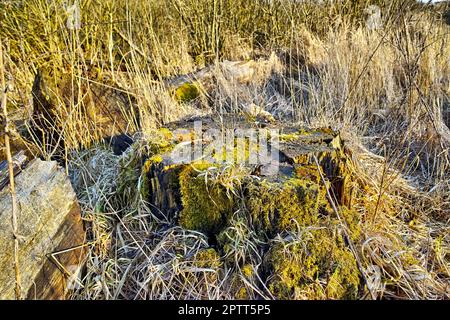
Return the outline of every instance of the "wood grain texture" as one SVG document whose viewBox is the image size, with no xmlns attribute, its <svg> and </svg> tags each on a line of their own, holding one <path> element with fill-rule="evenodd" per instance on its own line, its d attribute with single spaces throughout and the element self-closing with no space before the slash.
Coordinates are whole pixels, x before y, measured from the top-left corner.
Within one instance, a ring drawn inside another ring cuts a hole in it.
<svg viewBox="0 0 450 320">
<path fill-rule="evenodd" d="M 19 152 L 13 156 L 13 166 L 14 176 L 15 176 L 21 172 L 21 171 L 25 166 L 27 162 L 27 156 L 26 156 L 24 151 Z M 9 182 L 9 175 L 8 164 L 6 160 L 0 162 L 0 190 L 2 190 Z"/>
<path fill-rule="evenodd" d="M 19 208 L 18 217 L 18 231 L 21 238 L 19 249 L 19 258 L 23 295 L 33 299 L 64 299 L 67 291 L 66 279 L 75 266 L 81 265 L 83 253 L 81 248 L 77 248 L 84 243 L 84 231 L 76 196 L 68 179 L 63 169 L 58 166 L 56 162 L 50 162 L 34 159 L 16 178 L 16 191 Z M 11 225 L 11 199 L 7 187 L 0 191 L 0 299 L 14 299 L 13 240 Z M 49 259 L 52 253 L 72 248 L 76 248 L 55 256 L 59 264 Z"/>
</svg>

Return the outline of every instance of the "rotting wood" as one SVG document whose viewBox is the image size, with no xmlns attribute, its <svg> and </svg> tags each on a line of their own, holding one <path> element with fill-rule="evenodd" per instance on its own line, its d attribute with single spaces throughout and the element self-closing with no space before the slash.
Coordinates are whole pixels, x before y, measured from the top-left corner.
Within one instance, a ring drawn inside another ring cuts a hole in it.
<svg viewBox="0 0 450 320">
<path fill-rule="evenodd" d="M 183 121 L 178 121 L 168 125 L 169 130 L 184 130 L 190 134 L 186 134 L 188 140 L 192 138 L 194 121 L 202 121 L 202 135 L 200 144 L 204 148 L 215 140 L 204 134 L 211 129 L 223 130 L 237 128 L 264 130 L 276 130 L 280 135 L 278 149 L 270 152 L 269 156 L 274 157 L 273 162 L 255 166 L 253 173 L 273 182 L 282 183 L 285 179 L 289 179 L 299 167 L 314 165 L 314 157 L 318 157 L 323 170 L 332 187 L 334 193 L 339 203 L 351 207 L 353 191 L 346 176 L 346 172 L 343 172 L 346 159 L 342 140 L 338 132 L 325 128 L 314 130 L 297 127 L 285 127 L 278 123 L 270 123 L 257 127 L 254 123 L 250 123 L 238 116 L 223 117 L 222 122 L 218 123 L 211 117 L 194 118 Z M 161 155 L 161 162 L 151 163 L 148 167 L 147 176 L 149 183 L 149 196 L 156 215 L 160 212 L 165 212 L 170 217 L 176 217 L 182 210 L 179 180 L 178 176 L 185 166 L 175 163 L 170 153 Z M 278 171 L 276 175 L 267 174 L 273 165 L 278 166 Z M 184 141 L 188 154 L 194 142 Z M 182 151 L 184 155 L 191 158 L 193 163 L 197 160 L 194 154 L 189 155 Z M 280 139 L 287 135 L 289 139 Z M 245 164 L 252 167 L 253 165 Z"/>
</svg>

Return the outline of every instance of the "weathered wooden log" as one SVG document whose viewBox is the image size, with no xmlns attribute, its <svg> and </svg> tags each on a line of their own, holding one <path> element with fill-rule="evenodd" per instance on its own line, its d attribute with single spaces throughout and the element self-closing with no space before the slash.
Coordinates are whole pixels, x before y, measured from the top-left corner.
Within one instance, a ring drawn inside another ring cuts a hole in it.
<svg viewBox="0 0 450 320">
<path fill-rule="evenodd" d="M 27 156 L 26 156 L 24 151 L 20 151 L 20 152 L 14 155 L 13 158 L 13 170 L 14 176 L 18 175 L 22 170 L 25 166 L 27 162 Z M 9 172 L 8 163 L 6 160 L 0 162 L 0 190 L 2 190 L 9 182 Z"/>
<path fill-rule="evenodd" d="M 67 281 L 82 263 L 84 236 L 85 236 L 78 203 L 70 182 L 63 169 L 54 162 L 46 162 L 35 158 L 16 178 L 16 189 L 18 208 L 18 231 L 20 239 L 19 250 L 19 267 L 21 278 L 22 295 L 30 299 L 64 299 L 72 283 Z M 8 188 L 4 188 L 0 193 L 0 299 L 15 299 L 14 289 L 15 285 L 13 250 L 13 236 L 11 224 L 11 217 L 12 205 L 11 196 Z"/>
<path fill-rule="evenodd" d="M 209 65 L 194 72 L 169 79 L 164 80 L 164 85 L 170 89 L 176 88 L 190 82 L 198 82 L 204 85 L 214 77 L 214 73 L 218 71 L 229 81 L 236 81 L 242 84 L 248 83 L 255 80 L 255 76 L 259 73 L 263 72 L 266 73 L 270 73 L 278 59 L 274 52 L 267 60 L 266 59 L 242 61 L 231 61 L 225 60 L 215 65 Z"/>
</svg>

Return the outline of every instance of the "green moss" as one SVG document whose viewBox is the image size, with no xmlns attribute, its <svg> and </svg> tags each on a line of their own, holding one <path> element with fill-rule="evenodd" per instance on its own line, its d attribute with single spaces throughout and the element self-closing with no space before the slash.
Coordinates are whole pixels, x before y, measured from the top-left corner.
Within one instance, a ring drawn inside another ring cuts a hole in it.
<svg viewBox="0 0 450 320">
<path fill-rule="evenodd" d="M 249 159 L 251 154 L 257 154 L 259 151 L 259 147 L 258 143 L 250 143 L 250 139 L 246 138 L 238 138 L 240 139 L 235 138 L 233 147 L 231 148 L 224 146 L 219 150 L 212 155 L 212 158 L 217 162 L 222 163 L 220 162 L 242 163 L 246 163 Z"/>
<path fill-rule="evenodd" d="M 200 93 L 200 91 L 196 85 L 192 83 L 186 82 L 180 86 L 175 90 L 174 97 L 176 101 L 182 103 L 186 103 L 191 101 L 199 97 Z"/>
<path fill-rule="evenodd" d="M 249 278 L 253 276 L 254 274 L 254 268 L 251 264 L 247 264 L 242 267 L 242 273 L 245 277 Z"/>
<path fill-rule="evenodd" d="M 252 298 L 249 291 L 246 286 L 244 281 L 243 281 L 241 273 L 237 272 L 236 272 L 231 275 L 229 282 L 229 285 L 230 291 L 234 296 L 235 299 L 240 300 L 249 300 Z"/>
<path fill-rule="evenodd" d="M 230 285 L 230 290 L 234 296 L 235 299 L 240 300 L 248 300 L 255 299 L 254 293 L 251 287 L 247 283 L 253 283 L 257 282 L 256 278 L 256 274 L 255 267 L 251 264 L 245 264 L 240 271 L 236 271 L 231 275 L 230 280 L 229 287 Z"/>
<path fill-rule="evenodd" d="M 337 233 L 325 228 L 305 232 L 299 240 L 276 242 L 271 248 L 266 258 L 266 263 L 269 273 L 273 275 L 269 281 L 268 287 L 274 296 L 280 299 L 292 299 L 296 298 L 307 299 L 351 299 L 356 297 L 360 283 L 359 271 L 353 255 L 345 245 L 341 236 Z"/>
<path fill-rule="evenodd" d="M 294 141 L 300 138 L 301 136 L 310 135 L 311 133 L 312 132 L 308 131 L 302 129 L 300 130 L 292 133 L 286 134 L 280 134 L 279 139 L 280 141 L 285 142 L 289 142 Z"/>
<path fill-rule="evenodd" d="M 176 141 L 174 141 L 174 135 L 169 129 L 165 128 L 161 128 L 148 133 L 148 138 L 145 145 L 143 149 L 145 150 L 145 155 L 149 157 L 156 156 L 160 156 L 165 153 L 170 152 L 175 146 Z"/>
<path fill-rule="evenodd" d="M 303 165 L 295 167 L 295 176 L 299 179 L 310 181 L 319 185 L 322 183 L 321 177 L 316 165 Z"/>
<path fill-rule="evenodd" d="M 210 268 L 217 269 L 221 267 L 222 265 L 219 254 L 212 248 L 207 248 L 209 249 L 203 249 L 195 253 L 194 260 L 196 266 L 200 268 Z"/>
<path fill-rule="evenodd" d="M 207 286 L 212 283 L 219 281 L 220 274 L 223 264 L 217 251 L 212 248 L 204 248 L 196 251 L 194 255 L 190 257 L 185 261 L 194 268 L 197 269 L 196 271 L 188 272 L 183 280 L 189 282 L 193 285 L 193 282 L 197 284 L 196 288 Z M 201 271 L 205 269 L 209 269 L 206 271 Z M 211 270 L 216 271 L 211 273 Z"/>
<path fill-rule="evenodd" d="M 180 190 L 181 192 L 183 209 L 180 215 L 179 223 L 182 227 L 203 232 L 210 235 L 218 232 L 223 226 L 226 219 L 232 212 L 233 204 L 233 200 L 228 197 L 224 188 L 218 184 L 207 183 L 204 177 L 199 175 L 199 171 L 208 169 L 211 165 L 207 163 L 198 163 L 192 165 L 186 166 L 179 175 Z"/>
<path fill-rule="evenodd" d="M 155 155 L 149 158 L 149 159 L 146 163 L 146 164 L 148 163 L 152 164 L 153 163 L 161 163 L 163 161 L 163 157 L 159 154 L 157 155 Z M 144 169 L 145 172 L 147 172 L 149 171 Z"/>
<path fill-rule="evenodd" d="M 360 239 L 362 235 L 361 224 L 361 216 L 359 212 L 354 209 L 350 209 L 343 205 L 339 207 L 339 213 L 341 217 L 345 222 L 348 227 L 348 233 L 351 241 L 356 242 Z M 338 218 L 335 217 L 335 213 L 333 211 L 333 217 L 335 218 L 334 223 L 337 225 L 342 223 L 336 219 Z"/>
<path fill-rule="evenodd" d="M 139 192 L 143 198 L 148 198 L 149 194 L 149 187 L 148 174 L 153 164 L 161 163 L 163 159 L 162 155 L 172 150 L 175 144 L 173 140 L 173 135 L 171 131 L 165 128 L 161 128 L 149 133 L 149 137 L 145 144 L 135 143 L 128 153 L 124 155 L 120 162 L 120 168 L 117 180 L 117 195 L 126 203 L 136 200 L 136 196 Z"/>
<path fill-rule="evenodd" d="M 329 205 L 326 199 L 326 190 L 317 183 L 317 171 L 312 167 L 304 167 L 296 177 L 288 180 L 284 183 L 273 183 L 265 181 L 256 181 L 248 186 L 247 207 L 257 228 L 270 234 L 286 231 L 296 230 L 297 226 L 306 226 L 316 223 L 321 212 L 328 210 Z"/>
<path fill-rule="evenodd" d="M 269 288 L 274 296 L 280 299 L 341 299 L 356 298 L 359 286 L 359 272 L 353 255 L 347 247 L 340 232 L 342 225 L 328 202 L 326 189 L 321 179 L 316 165 L 300 165 L 296 167 L 294 177 L 284 182 L 256 181 L 249 186 L 246 204 L 255 228 L 267 234 L 269 238 L 279 234 L 284 236 L 273 242 L 265 259 L 266 270 L 269 275 Z M 355 242 L 359 241 L 361 234 L 359 213 L 342 205 L 340 209 L 340 217 L 346 222 L 351 240 Z M 332 181 L 327 187 L 332 187 Z"/>
<path fill-rule="evenodd" d="M 324 127 L 316 129 L 316 132 L 318 132 L 331 135 L 335 135 L 336 134 L 336 130 L 335 132 L 331 127 Z"/>
<path fill-rule="evenodd" d="M 235 296 L 235 299 L 240 300 L 248 300 L 249 298 L 249 294 L 247 288 L 243 287 L 240 287 Z"/>
</svg>

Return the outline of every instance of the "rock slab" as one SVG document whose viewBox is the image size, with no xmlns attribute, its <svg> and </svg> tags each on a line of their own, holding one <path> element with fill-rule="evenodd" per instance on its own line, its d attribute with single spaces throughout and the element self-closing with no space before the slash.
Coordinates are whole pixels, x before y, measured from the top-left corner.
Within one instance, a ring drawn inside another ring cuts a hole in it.
<svg viewBox="0 0 450 320">
<path fill-rule="evenodd" d="M 74 272 L 78 270 L 82 263 L 84 239 L 85 235 L 79 207 L 76 197 L 69 180 L 63 169 L 53 161 L 42 161 L 35 158 L 16 178 L 16 188 L 18 208 L 17 218 L 18 222 L 18 232 L 20 236 L 19 253 L 19 258 L 22 292 L 23 298 L 34 299 L 62 299 L 66 298 L 68 290 L 74 284 L 72 280 Z M 12 203 L 9 188 L 0 189 L 0 299 L 15 299 L 14 291 L 15 283 L 12 226 L 11 227 Z"/>
</svg>

